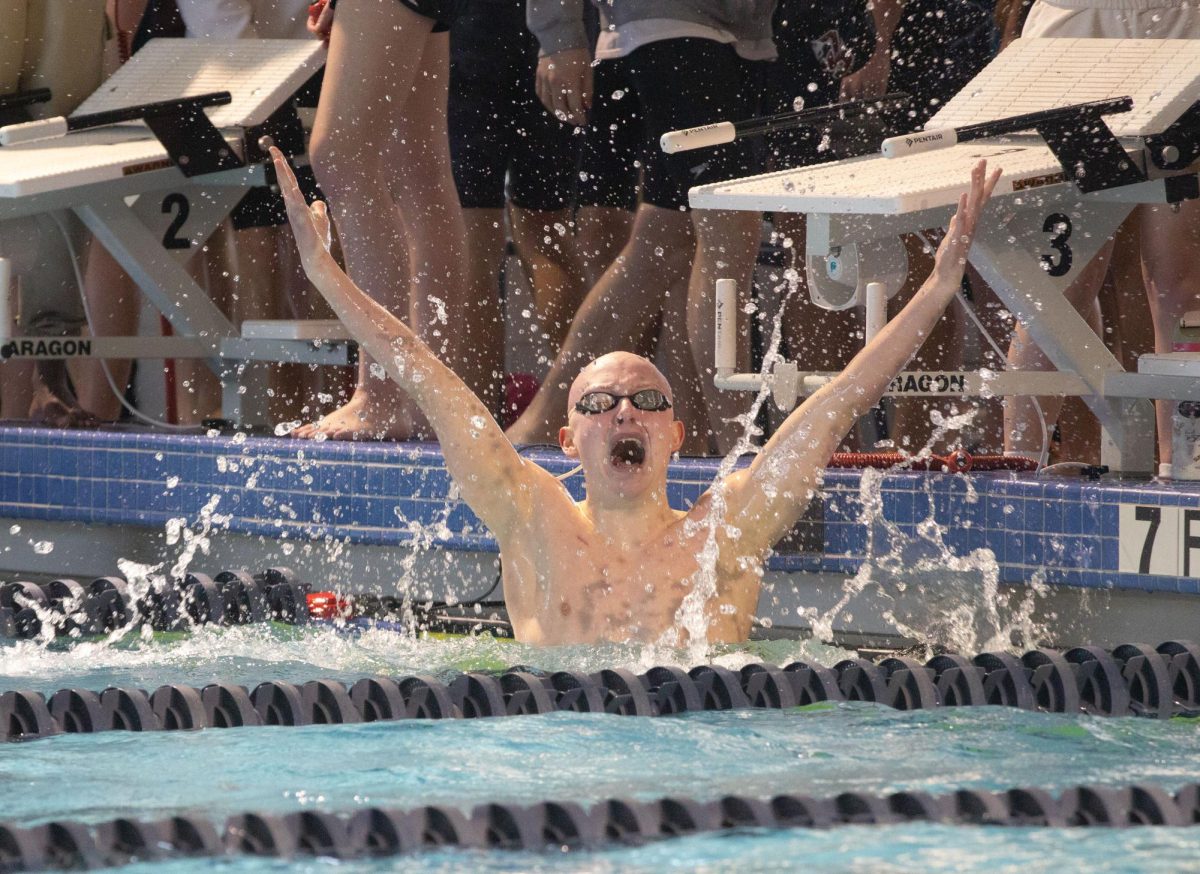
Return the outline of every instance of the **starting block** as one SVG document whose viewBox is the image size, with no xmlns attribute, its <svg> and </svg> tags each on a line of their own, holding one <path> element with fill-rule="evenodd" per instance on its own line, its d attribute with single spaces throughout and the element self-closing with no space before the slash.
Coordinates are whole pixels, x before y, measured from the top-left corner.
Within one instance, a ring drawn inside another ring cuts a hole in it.
<svg viewBox="0 0 1200 874">
<path fill-rule="evenodd" d="M 1080 394 L 1098 416 L 1104 431 L 1104 461 L 1113 471 L 1148 472 L 1153 469 L 1154 421 L 1151 399 L 1200 400 L 1200 380 L 1195 372 L 1126 372 L 1062 294 L 1138 203 L 1173 204 L 1200 194 L 1200 40 L 1059 39 L 1017 39 L 930 120 L 924 132 L 888 140 L 883 151 L 898 157 L 874 155 L 692 188 L 689 197 L 692 208 L 807 213 L 806 266 L 814 301 L 833 309 L 863 302 L 866 285 L 895 267 L 878 255 L 897 235 L 946 226 L 979 158 L 1003 170 L 972 249 L 971 262 L 1055 365 L 1059 373 L 966 374 L 966 394 Z M 1042 122 L 988 136 L 1003 120 L 1031 114 Z M 1081 103 L 1122 102 L 1113 115 L 1085 114 Z M 854 261 L 854 286 L 840 285 L 831 278 L 846 260 Z M 801 393 L 821 382 L 799 374 Z"/>
<path fill-rule="evenodd" d="M 317 40 L 236 40 L 160 39 L 151 41 L 83 103 L 50 138 L 36 138 L 42 121 L 3 129 L 16 143 L 0 147 L 0 221 L 70 209 L 131 277 L 172 326 L 175 337 L 97 337 L 75 345 L 79 357 L 204 358 L 222 381 L 224 416 L 239 423 L 257 416 L 245 403 L 260 393 L 238 390 L 247 361 L 275 361 L 345 365 L 351 358 L 345 331 L 331 329 L 316 336 L 310 331 L 240 333 L 186 272 L 184 265 L 252 187 L 268 184 L 264 164 L 247 162 L 246 130 L 267 121 L 324 63 L 325 47 Z M 144 120 L 122 120 L 106 126 L 72 131 L 72 120 L 122 118 L 128 109 L 188 100 L 201 108 L 166 116 L 147 113 Z M 45 338 L 8 338 L 0 353 L 7 357 L 53 357 Z M 26 143 L 16 127 L 33 128 Z M 228 92 L 213 106 L 214 92 Z"/>
</svg>

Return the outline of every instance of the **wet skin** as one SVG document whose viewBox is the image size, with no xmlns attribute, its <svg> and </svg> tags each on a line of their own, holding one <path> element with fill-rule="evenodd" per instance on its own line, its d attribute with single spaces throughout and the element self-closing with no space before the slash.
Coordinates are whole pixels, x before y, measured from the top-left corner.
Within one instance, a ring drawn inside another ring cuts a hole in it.
<svg viewBox="0 0 1200 874">
<path fill-rule="evenodd" d="M 584 369 L 571 389 L 568 423 L 559 433 L 565 455 L 582 462 L 588 498 L 576 503 L 559 483 L 532 482 L 527 486 L 544 512 L 501 540 L 506 600 L 518 639 L 547 644 L 623 641 L 657 642 L 676 628 L 680 606 L 696 585 L 715 585 L 715 595 L 707 604 L 709 641 L 745 640 L 759 591 L 762 561 L 732 562 L 726 533 L 718 531 L 719 557 L 713 570 L 702 569 L 699 557 L 710 534 L 713 504 L 710 494 L 686 512 L 670 508 L 666 498 L 667 463 L 684 439 L 683 425 L 668 411 L 641 411 L 627 397 L 607 412 L 589 415 L 574 410 L 575 401 L 591 390 L 627 396 L 645 388 L 658 388 L 670 397 L 670 387 L 660 372 L 645 358 L 622 351 L 603 356 Z"/>
<path fill-rule="evenodd" d="M 685 599 L 703 581 L 703 596 L 688 627 L 699 629 L 709 643 L 745 640 L 759 595 L 762 564 L 772 545 L 790 530 L 816 492 L 827 460 L 858 417 L 873 405 L 923 341 L 959 288 L 974 227 L 1000 175 L 980 163 L 939 248 L 931 276 L 899 315 L 840 374 L 791 413 L 748 467 L 728 475 L 687 512 L 671 508 L 666 499 L 667 463 L 683 439 L 683 427 L 669 411 L 638 411 L 626 397 L 608 412 L 586 416 L 572 409 L 584 392 L 602 390 L 621 396 L 654 387 L 670 396 L 670 387 L 649 361 L 628 353 L 610 353 L 585 368 L 572 387 L 567 423 L 559 435 L 564 453 L 582 464 L 587 499 L 576 503 L 553 475 L 518 454 L 480 400 L 406 326 L 358 289 L 328 253 L 329 220 L 323 203 L 307 207 L 287 163 L 273 150 L 278 177 L 306 272 L 357 341 L 419 406 L 437 435 L 447 467 L 467 503 L 497 538 L 504 561 L 504 596 L 518 639 L 530 643 L 687 642 Z M 712 572 L 698 577 L 704 553 Z"/>
</svg>

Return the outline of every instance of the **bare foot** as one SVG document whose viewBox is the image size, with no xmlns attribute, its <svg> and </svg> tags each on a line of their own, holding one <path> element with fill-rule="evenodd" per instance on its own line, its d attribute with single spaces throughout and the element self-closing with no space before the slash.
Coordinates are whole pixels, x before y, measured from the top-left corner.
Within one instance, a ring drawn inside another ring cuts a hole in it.
<svg viewBox="0 0 1200 874">
<path fill-rule="evenodd" d="M 347 403 L 313 423 L 300 426 L 291 432 L 291 436 L 302 439 L 364 440 L 397 441 L 432 439 L 432 433 L 423 417 L 419 416 L 412 403 L 402 396 L 391 392 L 369 393 L 359 388 Z"/>
<path fill-rule="evenodd" d="M 69 404 L 51 395 L 38 391 L 30 409 L 29 418 L 33 423 L 51 428 L 74 429 L 96 428 L 105 422 L 76 404 Z"/>
<path fill-rule="evenodd" d="M 69 386 L 66 376 L 65 364 L 61 361 L 43 361 L 38 364 L 34 377 L 34 392 L 29 411 L 29 419 L 35 423 L 54 428 L 96 428 L 103 421 L 79 405 Z"/>
</svg>

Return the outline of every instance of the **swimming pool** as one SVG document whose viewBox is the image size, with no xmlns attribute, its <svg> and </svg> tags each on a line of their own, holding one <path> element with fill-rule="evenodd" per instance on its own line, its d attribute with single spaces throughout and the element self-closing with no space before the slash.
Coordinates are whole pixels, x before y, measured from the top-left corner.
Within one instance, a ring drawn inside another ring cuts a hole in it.
<svg viewBox="0 0 1200 874">
<path fill-rule="evenodd" d="M 983 707 L 899 711 L 864 702 L 839 702 L 802 710 L 700 712 L 647 720 L 594 713 L 553 713 L 504 719 L 390 722 L 178 732 L 67 734 L 0 747 L 0 821 L 25 825 L 65 820 L 95 823 L 121 816 L 146 819 L 190 811 L 212 822 L 237 812 L 339 811 L 444 804 L 463 810 L 487 802 L 596 801 L 611 797 L 812 795 L 1034 786 L 1053 791 L 1085 783 L 1113 786 L 1143 781 L 1173 791 L 1197 779 L 1194 721 L 1095 717 Z M 494 545 L 449 494 L 439 455 L 425 447 L 305 445 L 232 437 L 167 438 L 134 434 L 71 434 L 15 429 L 0 432 L 0 491 L 10 532 L 0 563 L 49 576 L 100 576 L 121 568 L 136 572 L 292 565 L 319 587 L 426 598 L 479 596 L 495 582 Z M 780 636 L 706 658 L 733 669 L 751 662 L 815 661 L 830 667 L 853 653 L 794 637 L 820 619 L 839 641 L 896 643 L 904 638 L 887 616 L 914 624 L 978 603 L 985 571 L 998 599 L 1022 600 L 1032 576 L 1042 587 L 1035 638 L 1016 642 L 1102 643 L 1188 637 L 1197 625 L 1197 582 L 1153 555 L 1148 574 L 1126 564 L 1130 538 L 1121 520 L 1139 505 L 1178 513 L 1197 498 L 1191 486 L 1044 481 L 1010 476 L 948 477 L 901 473 L 877 479 L 868 494 L 858 473 L 830 472 L 823 500 L 774 560 L 757 633 Z M 1085 865 L 1101 870 L 1180 870 L 1200 849 L 1194 830 L 1171 828 L 1129 830 L 990 827 L 913 822 L 816 830 L 742 829 L 638 846 L 533 853 L 443 849 L 389 860 L 337 862 L 345 870 L 786 870 L 804 862 L 836 870 L 1048 870 Z M 425 674 L 445 681 L 464 671 L 498 671 L 513 665 L 586 673 L 621 665 L 636 673 L 685 656 L 618 646 L 541 650 L 486 638 L 433 641 L 370 628 L 353 634 L 317 625 L 293 628 L 274 625 L 198 629 L 170 640 L 130 634 L 109 642 L 0 642 L 0 690 L 129 687 L 286 682 Z M 328 860 L 235 858 L 146 863 L 142 871 L 327 869 Z M 686 461 L 672 469 L 671 500 L 686 506 L 712 476 L 713 464 Z M 865 561 L 876 575 L 839 613 L 834 608 Z M 976 555 L 991 559 L 956 571 L 951 564 Z M 901 575 L 923 563 L 951 572 Z M 537 460 L 556 471 L 562 461 L 545 452 Z M 47 471 L 33 482 L 22 471 Z"/>
<path fill-rule="evenodd" d="M 432 445 L 310 443 L 222 434 L 183 436 L 130 431 L 72 432 L 18 427 L 0 429 L 0 580 L 33 571 L 40 579 L 76 575 L 85 579 L 116 573 L 124 560 L 164 574 L 176 567 L 202 569 L 292 567 L 306 580 L 343 591 L 468 600 L 490 589 L 496 578 L 496 543 L 452 492 L 440 453 Z M 1194 637 L 1200 618 L 1200 547 L 1190 546 L 1182 516 L 1200 504 L 1200 483 L 1043 478 L 1006 473 L 957 476 L 903 472 L 881 475 L 830 469 L 821 496 L 772 558 L 757 614 L 774 636 L 806 635 L 816 628 L 846 643 L 879 642 L 902 645 L 913 637 L 897 624 L 928 627 L 977 604 L 985 573 L 1001 611 L 997 623 L 976 610 L 972 641 L 945 640 L 959 650 L 977 650 L 1020 617 L 1033 618 L 1044 641 L 1056 646 Z M 671 466 L 667 494 L 674 507 L 687 508 L 712 483 L 719 461 L 685 458 Z M 571 467 L 560 451 L 533 448 L 524 453 L 557 475 Z M 871 583 L 839 609 L 846 583 L 868 565 Z M 1027 610 L 1031 580 L 1043 585 Z M 1141 520 L 1157 514 L 1160 525 Z M 566 482 L 578 494 L 578 478 Z"/>
<path fill-rule="evenodd" d="M 478 804 L 559 801 L 593 804 L 613 797 L 648 801 L 665 796 L 711 801 L 729 795 L 767 798 L 784 792 L 824 798 L 842 793 L 945 792 L 1033 786 L 1055 792 L 1082 784 L 1113 786 L 1142 782 L 1173 791 L 1200 778 L 1200 737 L 1194 719 L 1155 720 L 1032 712 L 1008 707 L 952 707 L 904 711 L 864 702 L 827 702 L 797 709 L 699 712 L 656 718 L 563 712 L 493 719 L 407 720 L 353 724 L 61 735 L 2 747 L 0 820 L 23 827 L 66 819 L 91 824 L 122 817 L 144 820 L 191 813 L 215 822 L 244 811 L 278 814 L 317 809 L 347 814 L 370 807 L 413 808 L 434 803 L 466 811 Z M 444 848 L 410 857 L 337 862 L 339 870 L 378 870 L 786 870 L 803 863 L 838 870 L 1041 870 L 1086 865 L 1097 870 L 1177 870 L 1200 850 L 1200 829 L 1080 829 L 959 826 L 913 823 L 824 829 L 747 829 L 682 837 L 666 842 L 578 851 L 504 852 Z M 490 639 L 421 640 L 382 630 L 350 636 L 331 627 L 274 627 L 203 628 L 170 641 L 133 639 L 114 644 L 86 643 L 55 652 L 29 640 L 0 648 L 0 689 L 102 688 L 106 685 L 153 687 L 161 683 L 254 682 L 269 678 L 300 681 L 320 676 L 349 680 L 373 673 L 419 672 L 440 677 L 517 663 L 584 673 L 618 665 L 639 672 L 668 654 L 627 647 L 536 649 Z M 776 641 L 727 652 L 716 660 L 732 668 L 765 658 L 831 662 L 846 652 L 810 643 Z M 148 863 L 128 870 L 279 870 L 280 860 L 236 857 Z M 331 862 L 298 857 L 287 864 L 298 870 L 326 870 Z"/>
</svg>

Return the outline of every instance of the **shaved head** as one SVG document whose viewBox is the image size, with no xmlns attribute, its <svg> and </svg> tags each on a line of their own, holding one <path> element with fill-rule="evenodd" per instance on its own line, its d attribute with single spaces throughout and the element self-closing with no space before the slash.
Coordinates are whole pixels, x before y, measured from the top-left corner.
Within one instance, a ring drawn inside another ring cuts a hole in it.
<svg viewBox="0 0 1200 874">
<path fill-rule="evenodd" d="M 613 386 L 618 380 L 629 378 L 638 381 L 637 389 L 654 387 L 662 391 L 673 404 L 673 396 L 669 382 L 657 367 L 647 358 L 630 352 L 616 351 L 604 355 L 587 364 L 572 383 L 568 399 L 568 416 L 582 395 L 592 388 Z"/>
</svg>

